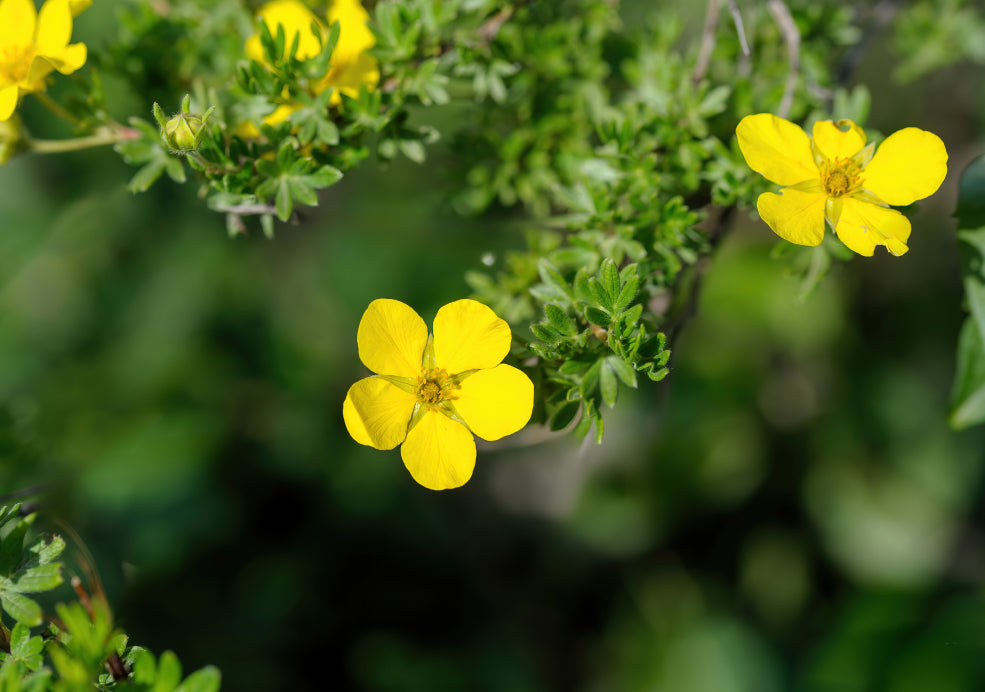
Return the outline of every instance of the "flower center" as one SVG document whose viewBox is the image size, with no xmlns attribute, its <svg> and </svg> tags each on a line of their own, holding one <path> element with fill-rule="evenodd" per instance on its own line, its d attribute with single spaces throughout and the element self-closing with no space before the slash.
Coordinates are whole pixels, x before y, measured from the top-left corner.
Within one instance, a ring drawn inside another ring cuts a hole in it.
<svg viewBox="0 0 985 692">
<path fill-rule="evenodd" d="M 830 197 L 842 197 L 857 191 L 861 186 L 860 172 L 862 168 L 852 159 L 837 158 L 833 160 L 824 161 L 821 166 L 821 179 L 826 194 Z"/>
<path fill-rule="evenodd" d="M 451 381 L 445 370 L 440 368 L 424 370 L 417 380 L 416 395 L 418 402 L 427 406 L 437 406 L 444 401 L 458 398 L 452 393 L 461 386 Z"/>
<path fill-rule="evenodd" d="M 26 81 L 30 66 L 35 54 L 35 50 L 32 44 L 22 46 L 12 45 L 0 47 L 0 85 L 20 84 Z"/>
</svg>

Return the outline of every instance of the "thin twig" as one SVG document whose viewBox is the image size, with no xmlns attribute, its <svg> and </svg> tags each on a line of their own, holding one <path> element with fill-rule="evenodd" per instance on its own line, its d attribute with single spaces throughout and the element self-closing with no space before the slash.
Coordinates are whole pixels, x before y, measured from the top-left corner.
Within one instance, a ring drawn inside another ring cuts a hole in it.
<svg viewBox="0 0 985 692">
<path fill-rule="evenodd" d="M 224 205 L 220 204 L 213 207 L 215 211 L 242 216 L 271 214 L 270 215 L 276 214 L 278 210 L 272 205 L 255 203 L 252 204 Z"/>
<path fill-rule="evenodd" d="M 751 53 L 746 36 L 741 13 L 735 0 L 728 0 L 729 10 L 736 28 L 737 33 L 740 43 L 740 47 L 744 56 L 748 58 Z"/>
<path fill-rule="evenodd" d="M 801 39 L 799 31 L 785 3 L 781 0 L 769 0 L 768 7 L 773 18 L 780 30 L 787 48 L 788 60 L 788 71 L 783 95 L 776 114 L 780 117 L 785 118 L 789 115 L 793 105 L 794 94 L 798 79 L 800 63 L 800 47 Z"/>
<path fill-rule="evenodd" d="M 52 488 L 55 484 L 50 482 L 46 482 L 18 490 L 10 492 L 0 496 L 0 503 L 4 503 L 21 498 L 28 497 L 42 493 Z"/>
<path fill-rule="evenodd" d="M 707 12 L 703 29 L 697 61 L 692 76 L 694 83 L 702 80 L 707 72 L 715 43 L 715 33 L 718 22 L 720 10 L 720 0 L 709 0 Z"/>
</svg>

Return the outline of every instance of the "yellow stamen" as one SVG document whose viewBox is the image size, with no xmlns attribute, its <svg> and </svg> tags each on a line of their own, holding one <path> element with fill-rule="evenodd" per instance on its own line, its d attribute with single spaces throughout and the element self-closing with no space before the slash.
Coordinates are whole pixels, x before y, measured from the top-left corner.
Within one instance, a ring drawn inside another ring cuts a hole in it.
<svg viewBox="0 0 985 692">
<path fill-rule="evenodd" d="M 861 188 L 862 181 L 860 177 L 860 166 L 851 159 L 837 158 L 833 160 L 826 160 L 821 163 L 821 179 L 826 194 L 830 197 L 843 197 L 851 194 Z"/>
<path fill-rule="evenodd" d="M 415 393 L 419 403 L 427 406 L 436 407 L 444 401 L 457 399 L 452 392 L 461 386 L 452 381 L 445 370 L 440 368 L 424 370 L 417 380 L 417 385 Z"/>
</svg>

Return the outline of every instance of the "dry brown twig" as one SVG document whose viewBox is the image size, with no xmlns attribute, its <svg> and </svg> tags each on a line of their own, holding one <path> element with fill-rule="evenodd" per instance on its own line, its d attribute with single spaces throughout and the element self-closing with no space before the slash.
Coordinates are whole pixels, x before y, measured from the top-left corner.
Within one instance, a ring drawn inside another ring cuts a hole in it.
<svg viewBox="0 0 985 692">
<path fill-rule="evenodd" d="M 788 70 L 783 95 L 776 114 L 780 117 L 784 118 L 788 117 L 793 105 L 794 94 L 799 76 L 801 39 L 799 31 L 785 3 L 781 0 L 769 0 L 768 8 L 783 37 L 787 49 L 788 61 Z"/>
</svg>

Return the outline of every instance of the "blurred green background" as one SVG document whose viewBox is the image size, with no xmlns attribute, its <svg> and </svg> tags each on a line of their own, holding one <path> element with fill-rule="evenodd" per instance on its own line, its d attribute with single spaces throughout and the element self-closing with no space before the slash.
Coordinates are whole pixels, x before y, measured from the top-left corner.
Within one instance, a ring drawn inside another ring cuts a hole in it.
<svg viewBox="0 0 985 692">
<path fill-rule="evenodd" d="M 120 623 L 141 646 L 175 650 L 189 670 L 211 662 L 221 667 L 228 690 L 351 689 L 378 691 L 498 690 L 827 691 L 955 692 L 985 688 L 985 524 L 982 429 L 953 434 L 945 424 L 956 337 L 964 313 L 952 211 L 959 170 L 985 147 L 985 81 L 980 70 L 961 63 L 916 84 L 898 86 L 889 79 L 895 58 L 882 38 L 869 48 L 856 79 L 874 92 L 869 127 L 886 133 L 913 124 L 941 134 L 952 157 L 946 185 L 914 213 L 911 252 L 840 265 L 807 302 L 797 302 L 798 285 L 769 254 L 775 238 L 759 220 L 743 212 L 706 273 L 698 312 L 673 345 L 672 374 L 665 383 L 647 384 L 610 413 L 600 447 L 535 428 L 482 448 L 474 477 L 464 489 L 436 494 L 414 484 L 397 454 L 355 445 L 342 426 L 341 403 L 350 384 L 365 374 L 356 354 L 355 327 L 373 298 L 398 297 L 430 320 L 440 305 L 467 295 L 463 272 L 522 244 L 521 226 L 507 212 L 463 220 L 448 205 L 450 152 L 439 145 L 426 165 L 364 166 L 348 175 L 299 226 L 282 226 L 273 242 L 255 234 L 232 241 L 191 189 L 163 181 L 141 197 L 124 191 L 132 171 L 111 151 L 13 160 L 0 171 L 0 493 L 49 482 L 37 500 L 46 529 L 65 518 L 91 548 Z M 77 34 L 90 42 L 112 33 L 113 3 L 98 4 L 78 21 Z M 40 132 L 60 130 L 31 102 L 22 113 Z M 144 109 L 134 94 L 114 94 L 122 115 Z"/>
</svg>

